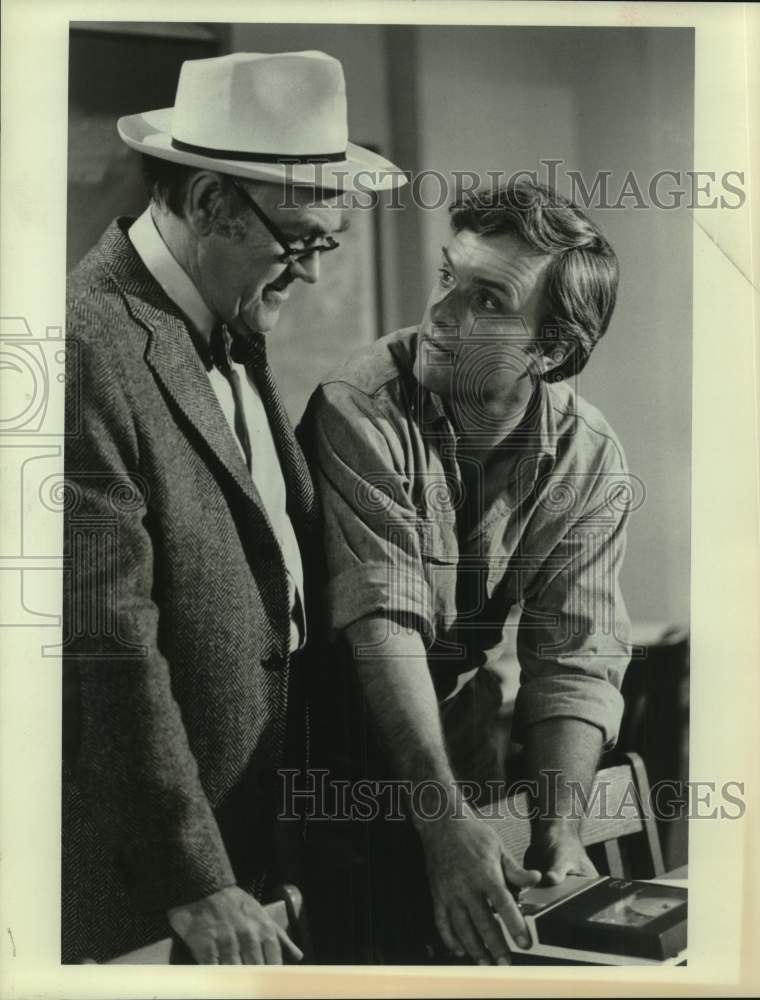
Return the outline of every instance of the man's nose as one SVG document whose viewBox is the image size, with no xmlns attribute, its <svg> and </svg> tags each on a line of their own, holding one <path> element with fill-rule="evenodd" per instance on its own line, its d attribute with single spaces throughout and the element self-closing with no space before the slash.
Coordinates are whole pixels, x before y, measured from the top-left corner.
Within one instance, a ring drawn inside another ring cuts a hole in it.
<svg viewBox="0 0 760 1000">
<path fill-rule="evenodd" d="M 458 319 L 456 307 L 453 291 L 450 290 L 430 305 L 430 316 L 433 323 L 439 326 L 458 326 Z"/>
<path fill-rule="evenodd" d="M 320 262 L 320 255 L 318 250 L 290 263 L 293 275 L 310 284 L 314 284 L 319 280 Z"/>
</svg>

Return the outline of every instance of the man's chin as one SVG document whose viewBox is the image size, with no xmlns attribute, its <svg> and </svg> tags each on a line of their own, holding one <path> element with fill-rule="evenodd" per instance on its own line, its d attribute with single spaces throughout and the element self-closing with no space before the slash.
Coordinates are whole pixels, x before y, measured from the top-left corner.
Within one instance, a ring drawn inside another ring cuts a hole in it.
<svg viewBox="0 0 760 1000">
<path fill-rule="evenodd" d="M 268 305 L 262 302 L 257 304 L 250 314 L 244 318 L 245 326 L 251 331 L 263 334 L 269 333 L 277 324 L 280 314 L 280 306 Z"/>
<path fill-rule="evenodd" d="M 438 395 L 446 397 L 451 393 L 451 371 L 446 369 L 427 365 L 417 356 L 413 368 L 413 375 L 422 387 Z"/>
</svg>

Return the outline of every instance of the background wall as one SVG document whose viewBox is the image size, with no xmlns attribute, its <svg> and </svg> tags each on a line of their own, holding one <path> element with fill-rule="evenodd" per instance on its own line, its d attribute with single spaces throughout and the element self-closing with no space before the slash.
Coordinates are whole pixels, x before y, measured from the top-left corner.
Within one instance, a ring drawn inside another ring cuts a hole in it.
<svg viewBox="0 0 760 1000">
<path fill-rule="evenodd" d="M 279 24 L 232 25 L 214 39 L 220 50 L 279 51 L 319 48 L 342 60 L 349 98 L 349 128 L 352 141 L 375 146 L 405 170 L 540 170 L 540 159 L 561 159 L 559 188 L 567 190 L 562 171 L 580 170 L 588 186 L 598 170 L 612 171 L 610 191 L 619 191 L 627 171 L 633 169 L 643 188 L 658 170 L 691 170 L 693 122 L 693 36 L 690 30 Z M 646 504 L 632 517 L 622 583 L 634 621 L 688 625 L 691 421 L 691 228 L 687 210 L 638 209 L 592 210 L 620 257 L 622 277 L 618 306 L 610 328 L 579 381 L 580 392 L 601 408 L 623 441 L 632 471 L 646 484 Z M 413 206 L 406 187 L 401 212 L 373 211 L 375 232 L 362 231 L 360 245 L 378 286 L 357 291 L 365 305 L 357 312 L 355 295 L 343 296 L 339 315 L 329 312 L 329 327 L 347 344 L 361 344 L 378 329 L 390 330 L 419 320 L 447 230 L 447 209 L 425 210 Z M 113 157 L 126 155 L 122 148 L 105 158 L 97 153 L 103 130 L 92 132 L 92 115 L 72 109 L 69 243 L 71 264 L 101 234 L 100 220 L 127 211 L 123 196 L 135 199 L 135 177 L 127 173 L 114 185 Z M 295 401 L 307 395 L 309 373 L 288 365 L 296 340 L 282 341 L 287 388 Z M 125 113 L 163 104 L 136 104 L 133 94 Z M 317 308 L 314 330 L 327 314 Z M 373 323 L 366 319 L 368 309 L 377 312 Z M 311 314 L 299 314 L 299 329 Z M 330 358 L 339 340 L 332 336 Z"/>
<path fill-rule="evenodd" d="M 216 27 L 197 24 L 154 22 L 73 22 L 69 40 L 69 72 L 67 270 L 71 269 L 98 239 L 115 215 L 138 215 L 146 203 L 139 160 L 118 137 L 115 125 L 119 116 L 172 105 L 182 61 L 213 56 L 226 49 L 226 34 Z M 140 67 L 140 72 L 113 72 L 118 66 Z"/>
</svg>

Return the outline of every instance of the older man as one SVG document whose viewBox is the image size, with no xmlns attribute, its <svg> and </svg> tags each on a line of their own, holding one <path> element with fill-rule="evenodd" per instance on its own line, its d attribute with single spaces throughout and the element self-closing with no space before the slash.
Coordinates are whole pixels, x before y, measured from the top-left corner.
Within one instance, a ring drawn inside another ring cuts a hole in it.
<svg viewBox="0 0 760 1000">
<path fill-rule="evenodd" d="M 328 568 L 327 609 L 329 624 L 348 656 L 342 673 L 328 656 L 314 688 L 315 714 L 346 708 L 313 762 L 326 765 L 335 777 L 402 781 L 412 790 L 403 824 L 388 797 L 374 804 L 379 820 L 361 822 L 372 810 L 338 808 L 329 798 L 320 808 L 337 821 L 313 823 L 314 905 L 330 898 L 334 911 L 318 924 L 332 960 L 420 962 L 438 938 L 450 951 L 481 963 L 509 960 L 496 912 L 519 941 L 526 931 L 512 894 L 540 878 L 560 882 L 567 874 L 595 872 L 580 841 L 580 817 L 574 807 L 572 787 L 589 789 L 602 748 L 614 742 L 623 708 L 619 688 L 629 655 L 627 614 L 618 589 L 629 485 L 622 448 L 604 418 L 562 379 L 581 371 L 611 320 L 619 272 L 613 250 L 591 220 L 551 190 L 525 181 L 469 197 L 452 207 L 452 237 L 442 249 L 439 273 L 420 326 L 391 334 L 349 361 L 316 391 L 304 424 L 324 508 Z M 526 870 L 511 857 L 475 808 L 506 774 L 488 738 L 502 699 L 497 667 L 504 649 L 508 612 L 521 605 L 517 647 L 522 675 L 514 719 L 539 808 Z"/>
<path fill-rule="evenodd" d="M 183 64 L 174 107 L 120 119 L 121 139 L 143 155 L 153 198 L 139 219 L 118 218 L 69 278 L 65 552 L 63 887 L 63 961 L 106 960 L 174 931 L 196 961 L 207 963 L 277 963 L 298 951 L 269 918 L 259 900 L 276 873 L 272 841 L 276 771 L 288 760 L 299 762 L 305 731 L 297 681 L 305 638 L 304 549 L 314 532 L 314 490 L 267 365 L 265 344 L 295 281 L 317 282 L 321 254 L 338 246 L 332 235 L 344 225 L 337 195 L 353 188 L 361 172 L 363 189 L 398 184 L 399 174 L 387 161 L 347 142 L 345 84 L 340 63 L 320 52 L 266 55 L 244 53 Z"/>
</svg>

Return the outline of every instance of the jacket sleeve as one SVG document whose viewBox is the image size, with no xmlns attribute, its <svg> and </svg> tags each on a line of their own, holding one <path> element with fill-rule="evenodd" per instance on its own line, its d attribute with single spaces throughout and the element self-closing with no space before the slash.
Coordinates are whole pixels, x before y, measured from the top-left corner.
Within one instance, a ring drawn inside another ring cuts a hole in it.
<svg viewBox="0 0 760 1000">
<path fill-rule="evenodd" d="M 117 351 L 106 351 L 91 328 L 81 340 L 70 331 L 67 354 L 64 526 L 64 742 L 72 747 L 70 762 L 78 787 L 128 886 L 141 908 L 154 912 L 203 897 L 236 882 L 220 833 L 203 788 L 171 684 L 171 667 L 159 649 L 159 612 L 154 593 L 154 548 L 150 531 L 150 493 L 148 481 L 139 473 L 139 452 L 134 413 Z"/>
</svg>

